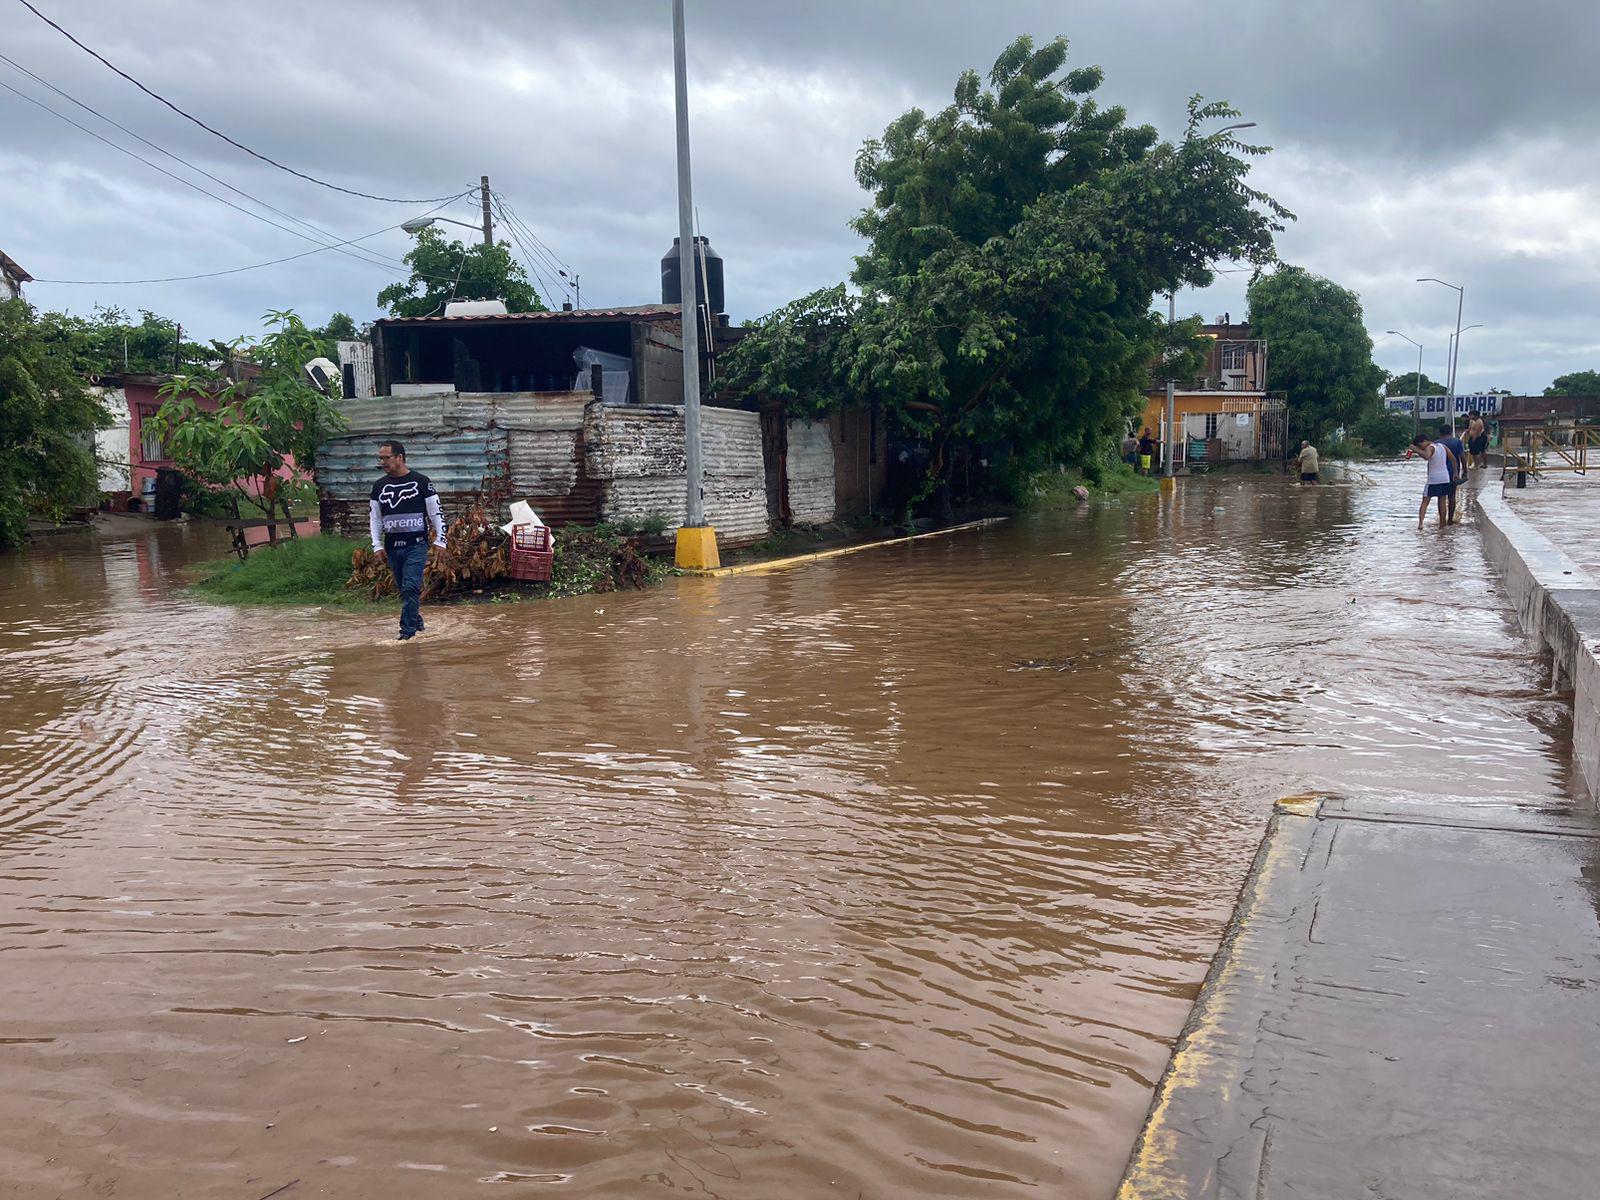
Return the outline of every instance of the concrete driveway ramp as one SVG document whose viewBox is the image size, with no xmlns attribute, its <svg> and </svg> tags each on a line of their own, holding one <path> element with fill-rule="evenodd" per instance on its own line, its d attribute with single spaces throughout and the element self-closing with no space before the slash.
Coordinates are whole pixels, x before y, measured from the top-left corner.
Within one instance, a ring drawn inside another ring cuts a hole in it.
<svg viewBox="0 0 1600 1200">
<path fill-rule="evenodd" d="M 1507 805 L 1379 805 L 1299 799 L 1279 806 L 1243 891 L 1236 914 L 1160 1087 L 1119 1192 L 1120 1200 L 1295 1198 L 1299 1200 L 1566 1200 L 1600 1195 L 1600 934 L 1600 823 L 1591 817 L 1543 813 Z"/>
</svg>

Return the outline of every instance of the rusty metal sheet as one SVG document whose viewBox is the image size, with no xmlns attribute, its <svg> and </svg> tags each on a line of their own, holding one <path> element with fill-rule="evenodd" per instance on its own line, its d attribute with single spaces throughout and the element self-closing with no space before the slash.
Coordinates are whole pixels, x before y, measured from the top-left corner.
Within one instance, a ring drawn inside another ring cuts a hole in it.
<svg viewBox="0 0 1600 1200">
<path fill-rule="evenodd" d="M 505 432 L 495 430 L 474 430 L 458 432 L 419 432 L 405 437 L 408 466 L 428 476 L 440 493 L 466 493 L 482 490 L 488 480 L 505 474 L 508 454 Z M 380 471 L 375 460 L 376 446 L 370 437 L 342 437 L 320 447 L 316 474 L 319 485 L 334 498 L 366 498 Z"/>
<path fill-rule="evenodd" d="M 826 423 L 791 420 L 787 427 L 787 451 L 786 466 L 790 508 L 793 520 L 802 523 L 819 524 L 832 521 L 835 516 L 835 458 L 830 428 Z"/>
</svg>

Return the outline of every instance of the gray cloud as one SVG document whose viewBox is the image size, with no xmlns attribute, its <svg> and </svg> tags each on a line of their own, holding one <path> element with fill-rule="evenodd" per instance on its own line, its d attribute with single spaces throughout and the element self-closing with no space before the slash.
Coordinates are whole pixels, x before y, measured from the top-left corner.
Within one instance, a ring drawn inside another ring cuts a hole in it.
<svg viewBox="0 0 1600 1200">
<path fill-rule="evenodd" d="M 864 201 L 850 173 L 856 148 L 906 107 L 943 105 L 961 68 L 984 68 L 1016 33 L 1072 38 L 1072 61 L 1105 66 L 1103 99 L 1175 136 L 1189 93 L 1232 100 L 1275 148 L 1256 178 L 1301 217 L 1279 240 L 1282 255 L 1360 291 L 1385 367 L 1411 370 L 1415 351 L 1382 331 L 1396 327 L 1427 343 L 1435 376 L 1455 314 L 1451 293 L 1412 279 L 1435 274 L 1467 285 L 1467 321 L 1487 324 L 1464 338 L 1462 386 L 1537 389 L 1561 371 L 1600 364 L 1594 317 L 1600 295 L 1600 222 L 1590 215 L 1600 169 L 1585 152 L 1600 129 L 1600 104 L 1586 84 L 1600 34 L 1587 3 L 1528 3 L 1510 18 L 1503 3 L 1247 0 L 1229 7 L 993 0 L 983 6 L 950 2 L 762 4 L 690 0 L 691 68 L 697 199 L 704 228 L 727 259 L 731 309 L 747 318 L 844 276 L 859 245 L 845 224 Z M 664 0 L 500 1 L 447 10 L 428 4 L 212 3 L 201 22 L 188 4 L 118 5 L 100 0 L 47 8 L 88 43 L 175 100 L 260 151 L 364 191 L 420 196 L 464 189 L 484 171 L 551 248 L 582 272 L 585 303 L 632 303 L 655 298 L 658 260 L 675 231 L 668 7 Z M 299 252 L 309 243 L 240 216 L 0 91 L 0 246 L 41 278 L 128 278 L 215 270 Z M 347 237 L 396 223 L 414 211 L 321 190 L 254 162 L 163 109 L 78 51 L 17 5 L 0 7 L 3 52 L 118 121 L 272 204 Z M 81 311 L 98 301 L 158 309 L 207 337 L 251 331 L 266 307 L 293 307 L 315 321 L 337 308 L 373 317 L 373 295 L 395 275 L 331 252 L 255 272 L 187 283 L 121 288 L 31 287 L 35 303 Z M 1243 276 L 1179 298 L 1180 311 L 1244 312 Z M 67 112 L 70 106 L 0 64 L 0 79 Z M 409 240 L 394 231 L 369 246 L 398 259 Z M 467 200 L 449 213 L 475 219 Z"/>
</svg>

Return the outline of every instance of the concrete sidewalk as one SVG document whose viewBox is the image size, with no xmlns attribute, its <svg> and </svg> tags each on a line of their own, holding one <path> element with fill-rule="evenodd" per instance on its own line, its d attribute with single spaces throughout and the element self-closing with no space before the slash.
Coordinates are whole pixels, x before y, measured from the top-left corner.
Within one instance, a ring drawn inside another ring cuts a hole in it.
<svg viewBox="0 0 1600 1200">
<path fill-rule="evenodd" d="M 1296 1197 L 1305 1200 L 1551 1200 L 1600 1195 L 1600 964 L 1600 820 L 1491 804 L 1355 808 L 1337 799 L 1283 802 L 1273 817 L 1232 923 L 1162 1083 L 1120 1189 L 1121 1200 Z"/>
</svg>

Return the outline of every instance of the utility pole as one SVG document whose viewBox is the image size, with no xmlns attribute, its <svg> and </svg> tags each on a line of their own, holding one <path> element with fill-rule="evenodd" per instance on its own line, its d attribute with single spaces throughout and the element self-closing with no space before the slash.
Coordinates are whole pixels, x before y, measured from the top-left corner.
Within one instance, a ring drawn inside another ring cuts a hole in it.
<svg viewBox="0 0 1600 1200">
<path fill-rule="evenodd" d="M 486 247 L 493 246 L 493 241 L 489 179 L 487 175 L 483 175 L 480 180 L 482 213 L 483 243 Z"/>
<path fill-rule="evenodd" d="M 686 450 L 686 524 L 677 531 L 676 565 L 686 569 L 708 569 L 720 565 L 714 529 L 707 525 L 704 512 L 703 469 L 700 417 L 699 278 L 694 230 L 689 131 L 684 0 L 673 0 L 677 175 L 679 210 L 679 264 Z"/>
<path fill-rule="evenodd" d="M 1176 444 L 1174 435 L 1175 417 L 1175 381 L 1170 377 L 1166 380 L 1165 395 L 1165 427 L 1163 435 L 1163 476 L 1170 479 L 1175 477 L 1175 448 Z M 1175 290 L 1169 293 L 1169 337 L 1175 321 Z"/>
</svg>

